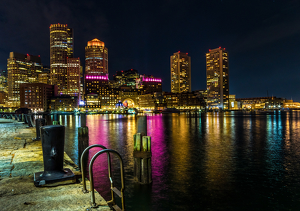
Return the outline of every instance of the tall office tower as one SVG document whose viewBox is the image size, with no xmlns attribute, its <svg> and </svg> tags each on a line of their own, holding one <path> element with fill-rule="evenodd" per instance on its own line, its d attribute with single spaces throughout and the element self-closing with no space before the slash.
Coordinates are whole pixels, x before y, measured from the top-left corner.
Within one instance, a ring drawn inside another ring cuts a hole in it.
<svg viewBox="0 0 300 211">
<path fill-rule="evenodd" d="M 58 86 L 58 90 L 59 94 L 67 94 L 67 57 L 73 58 L 73 34 L 72 29 L 68 29 L 67 24 L 51 24 L 50 27 L 50 72 L 51 70 L 50 76 L 51 84 Z"/>
<path fill-rule="evenodd" d="M 10 102 L 11 100 L 11 106 L 16 107 L 20 106 L 20 84 L 25 83 L 32 83 L 37 82 L 38 78 L 38 74 L 42 72 L 43 71 L 43 67 L 41 63 L 41 58 L 38 56 L 34 56 L 27 54 L 28 55 L 12 52 L 10 52 L 10 55 L 7 61 L 8 83 L 8 97 Z"/>
<path fill-rule="evenodd" d="M 228 57 L 228 52 L 223 48 L 219 47 L 219 48 L 211 50 L 206 54 L 207 86 L 207 105 L 209 109 L 228 109 L 229 101 L 229 80 Z"/>
<path fill-rule="evenodd" d="M 78 58 L 67 58 L 67 74 L 68 78 L 67 83 L 68 95 L 73 96 L 79 96 L 80 94 L 80 59 Z"/>
<path fill-rule="evenodd" d="M 103 76 L 108 75 L 108 50 L 105 46 L 103 42 L 97 39 L 92 39 L 94 40 L 89 41 L 86 47 L 85 48 L 85 74 L 91 75 L 101 75 Z"/>
<path fill-rule="evenodd" d="M 3 92 L 7 92 L 7 70 L 0 70 L 0 92 L 3 91 Z"/>
<path fill-rule="evenodd" d="M 67 31 L 67 46 L 68 44 L 67 51 L 68 51 L 67 56 L 69 58 L 73 58 L 73 51 L 74 47 L 73 40 L 73 30 L 72 28 L 68 28 Z"/>
<path fill-rule="evenodd" d="M 191 92 L 191 60 L 190 55 L 189 57 L 187 53 L 183 53 L 179 51 L 175 53 L 170 57 L 171 73 L 171 92 L 175 93 L 190 92 Z"/>
</svg>

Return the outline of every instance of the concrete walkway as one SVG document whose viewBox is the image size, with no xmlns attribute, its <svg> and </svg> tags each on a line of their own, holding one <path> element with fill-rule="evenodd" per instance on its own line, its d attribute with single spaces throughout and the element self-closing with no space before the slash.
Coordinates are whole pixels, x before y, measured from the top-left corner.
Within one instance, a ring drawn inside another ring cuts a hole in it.
<svg viewBox="0 0 300 211">
<path fill-rule="evenodd" d="M 27 124 L 19 123 L 14 120 L 0 118 L 0 206 L 0 210 L 6 210 L 10 211 L 21 210 L 79 210 L 85 210 L 90 207 L 90 194 L 83 194 L 81 189 L 82 185 L 78 183 L 53 187 L 34 187 L 33 176 L 34 173 L 43 171 L 43 157 L 41 141 L 32 141 L 32 138 L 36 138 L 35 128 L 26 128 Z M 72 170 L 77 177 L 80 178 L 80 173 L 77 167 L 65 152 L 64 161 L 64 168 L 68 168 Z M 110 210 L 110 209 L 105 200 L 96 192 L 96 203 L 100 205 L 98 208 L 92 210 Z"/>
</svg>

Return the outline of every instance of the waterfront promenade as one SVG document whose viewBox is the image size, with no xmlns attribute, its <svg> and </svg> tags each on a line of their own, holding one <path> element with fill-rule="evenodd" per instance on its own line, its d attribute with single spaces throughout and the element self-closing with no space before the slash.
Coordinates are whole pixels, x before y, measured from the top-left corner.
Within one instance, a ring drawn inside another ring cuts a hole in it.
<svg viewBox="0 0 300 211">
<path fill-rule="evenodd" d="M 82 184 L 78 183 L 53 187 L 34 187 L 34 173 L 43 171 L 43 157 L 41 141 L 34 141 L 31 139 L 36 137 L 35 128 L 26 128 L 27 125 L 13 120 L 0 118 L 0 206 L 1 204 L 0 210 L 71 210 L 85 210 L 90 207 L 90 194 L 82 194 Z M 80 173 L 76 165 L 65 152 L 64 159 L 64 168 L 68 168 L 72 170 L 77 177 L 80 178 Z M 96 192 L 96 201 L 100 206 L 96 209 L 92 210 L 110 210 L 110 209 L 105 200 Z"/>
</svg>

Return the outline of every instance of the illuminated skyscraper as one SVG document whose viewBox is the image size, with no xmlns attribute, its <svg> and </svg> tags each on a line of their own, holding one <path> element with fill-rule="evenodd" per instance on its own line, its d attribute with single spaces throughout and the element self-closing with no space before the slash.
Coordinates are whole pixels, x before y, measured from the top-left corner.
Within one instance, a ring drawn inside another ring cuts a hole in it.
<svg viewBox="0 0 300 211">
<path fill-rule="evenodd" d="M 103 42 L 97 39 L 92 39 L 94 40 L 89 41 L 86 47 L 85 48 L 85 74 L 94 75 L 100 75 L 104 76 L 109 73 L 108 72 L 108 50 L 105 46 Z"/>
<path fill-rule="evenodd" d="M 73 58 L 73 31 L 67 27 L 67 24 L 51 24 L 50 27 L 50 76 L 51 84 L 57 85 L 59 94 L 67 94 L 67 57 Z"/>
<path fill-rule="evenodd" d="M 229 80 L 228 57 L 228 52 L 223 48 L 219 47 L 219 48 L 211 50 L 206 54 L 207 86 L 207 105 L 209 109 L 228 109 L 229 101 Z"/>
<path fill-rule="evenodd" d="M 80 94 L 80 59 L 78 58 L 67 58 L 67 71 L 68 79 L 67 81 L 68 95 L 73 96 L 79 96 Z"/>
<path fill-rule="evenodd" d="M 189 57 L 187 53 L 183 53 L 179 51 L 175 53 L 170 57 L 171 73 L 171 92 L 175 93 L 190 92 L 191 92 L 191 60 L 190 55 Z"/>
<path fill-rule="evenodd" d="M 18 107 L 20 104 L 20 84 L 25 83 L 33 83 L 37 82 L 38 78 L 38 74 L 42 72 L 43 68 L 40 57 L 38 56 L 34 56 L 27 54 L 28 55 L 12 52 L 10 52 L 10 56 L 7 61 L 8 85 L 8 96 L 9 100 L 11 103 L 10 105 L 14 107 Z"/>
</svg>

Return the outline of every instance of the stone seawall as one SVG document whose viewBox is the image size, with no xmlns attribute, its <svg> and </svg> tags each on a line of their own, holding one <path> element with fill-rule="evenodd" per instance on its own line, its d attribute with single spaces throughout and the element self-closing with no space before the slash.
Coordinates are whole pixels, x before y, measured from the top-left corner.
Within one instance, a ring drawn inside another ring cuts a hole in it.
<svg viewBox="0 0 300 211">
<path fill-rule="evenodd" d="M 34 173 L 43 171 L 43 157 L 41 141 L 34 141 L 31 139 L 36 137 L 35 128 L 26 128 L 27 125 L 10 119 L 4 119 L 0 118 L 0 206 L 1 204 L 0 210 L 73 210 L 84 210 L 90 207 L 90 194 L 82 194 L 82 186 L 79 182 L 74 184 L 51 187 L 34 187 L 33 177 Z M 78 178 L 81 176 L 76 165 L 65 152 L 64 157 L 64 168 L 70 168 Z M 100 205 L 96 210 L 111 210 L 100 194 L 96 194 L 96 202 Z"/>
</svg>

